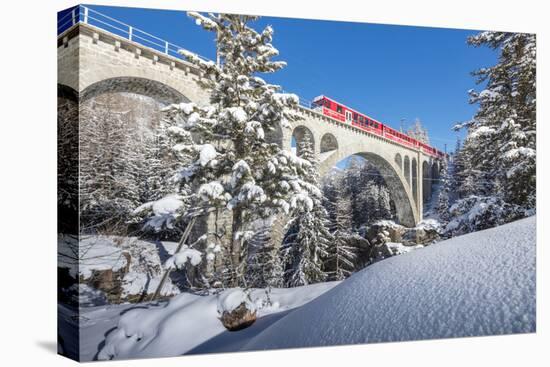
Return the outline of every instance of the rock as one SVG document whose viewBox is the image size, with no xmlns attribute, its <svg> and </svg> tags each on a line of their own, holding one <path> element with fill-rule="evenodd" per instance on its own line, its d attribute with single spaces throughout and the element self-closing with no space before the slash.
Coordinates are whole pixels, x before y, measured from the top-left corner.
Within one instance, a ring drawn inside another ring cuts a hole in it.
<svg viewBox="0 0 550 367">
<path fill-rule="evenodd" d="M 231 311 L 224 311 L 222 314 L 220 319 L 225 328 L 230 331 L 236 331 L 241 330 L 248 327 L 253 324 L 256 320 L 256 310 L 250 310 L 247 306 L 245 302 L 242 302 L 238 307 Z"/>
</svg>

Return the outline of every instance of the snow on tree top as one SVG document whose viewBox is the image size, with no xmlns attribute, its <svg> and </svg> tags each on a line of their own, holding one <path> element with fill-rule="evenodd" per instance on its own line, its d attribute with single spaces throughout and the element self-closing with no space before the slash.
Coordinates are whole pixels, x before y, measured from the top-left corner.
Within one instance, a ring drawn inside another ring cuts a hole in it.
<svg viewBox="0 0 550 367">
<path fill-rule="evenodd" d="M 248 118 L 247 114 L 242 107 L 230 107 L 226 109 L 230 114 L 237 122 L 242 123 L 246 122 Z"/>
<path fill-rule="evenodd" d="M 516 148 L 512 149 L 505 153 L 505 158 L 510 159 L 514 159 L 520 156 L 529 157 L 534 157 L 536 156 L 536 152 L 534 149 L 525 147 L 518 147 L 520 148 Z"/>
<path fill-rule="evenodd" d="M 474 139 L 481 136 L 493 134 L 495 131 L 495 129 L 486 126 L 482 126 L 472 131 L 468 136 L 468 138 L 472 138 Z"/>
<path fill-rule="evenodd" d="M 216 158 L 218 154 L 216 150 L 213 145 L 209 144 L 205 144 L 199 147 L 200 152 L 198 163 L 202 166 L 206 166 L 209 162 Z"/>
<path fill-rule="evenodd" d="M 224 201 L 231 197 L 225 190 L 221 183 L 217 181 L 213 181 L 208 183 L 204 184 L 199 187 L 198 194 L 203 200 L 208 201 Z"/>
</svg>

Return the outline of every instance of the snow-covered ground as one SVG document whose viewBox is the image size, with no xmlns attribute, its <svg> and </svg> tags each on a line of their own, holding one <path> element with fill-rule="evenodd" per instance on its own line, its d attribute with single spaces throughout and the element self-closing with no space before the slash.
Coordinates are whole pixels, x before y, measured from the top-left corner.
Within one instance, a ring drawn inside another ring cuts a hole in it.
<svg viewBox="0 0 550 367">
<path fill-rule="evenodd" d="M 248 343 L 242 350 L 251 350 L 426 339 L 535 332 L 536 317 L 535 266 L 536 220 L 534 216 L 499 227 L 465 235 L 377 263 L 357 273 L 337 287 L 288 315 L 262 332 Z"/>
<path fill-rule="evenodd" d="M 169 356 L 186 354 L 378 342 L 535 332 L 535 251 L 536 217 L 528 218 L 495 228 L 458 237 L 379 262 L 362 270 L 341 283 L 326 283 L 291 289 L 274 289 L 270 296 L 272 305 L 267 307 L 265 290 L 255 290 L 250 298 L 257 306 L 259 319 L 250 327 L 240 331 L 230 332 L 225 330 L 218 318 L 216 296 L 178 295 L 169 302 L 159 305 L 123 305 L 99 308 L 81 309 L 81 360 L 91 360 L 97 353 L 100 358 L 135 358 Z"/>
<path fill-rule="evenodd" d="M 201 296 L 185 293 L 179 295 L 167 302 L 156 305 L 149 303 L 80 308 L 80 361 L 89 361 L 98 358 L 102 359 L 117 358 L 138 358 L 172 356 L 184 354 L 229 351 L 236 351 L 255 335 L 286 314 L 290 310 L 301 306 L 336 286 L 340 282 L 328 282 L 301 287 L 286 289 L 272 289 L 269 295 L 270 304 L 266 302 L 268 296 L 264 290 L 259 289 L 252 291 L 250 296 L 257 309 L 258 321 L 248 328 L 238 332 L 228 332 L 218 319 L 218 299 L 217 295 Z M 63 326 L 74 322 L 74 310 L 59 305 L 59 317 Z M 67 344 L 66 349 L 75 354 L 79 346 Z M 70 332 L 71 328 L 66 326 L 61 334 Z"/>
</svg>

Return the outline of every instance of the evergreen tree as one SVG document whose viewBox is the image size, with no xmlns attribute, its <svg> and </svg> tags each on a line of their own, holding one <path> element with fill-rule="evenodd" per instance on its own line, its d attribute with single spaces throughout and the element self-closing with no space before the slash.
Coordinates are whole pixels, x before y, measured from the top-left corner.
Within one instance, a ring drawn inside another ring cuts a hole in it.
<svg viewBox="0 0 550 367">
<path fill-rule="evenodd" d="M 172 106 L 165 111 L 170 119 L 177 122 L 181 133 L 193 134 L 193 143 L 175 144 L 174 149 L 188 150 L 193 156 L 193 163 L 186 168 L 182 174 L 197 190 L 198 205 L 230 214 L 231 222 L 229 233 L 231 240 L 229 252 L 232 266 L 236 271 L 233 285 L 245 284 L 246 262 L 246 233 L 255 231 L 250 226 L 256 220 L 276 215 L 282 211 L 287 212 L 301 203 L 311 201 L 308 195 L 318 189 L 303 181 L 304 171 L 310 164 L 265 139 L 269 132 L 289 127 L 288 119 L 297 119 L 298 115 L 290 109 L 298 105 L 298 99 L 295 95 L 279 93 L 280 87 L 266 83 L 259 75 L 263 73 L 273 73 L 286 66 L 284 62 L 271 60 L 279 53 L 272 45 L 273 29 L 269 26 L 259 33 L 248 25 L 259 18 L 254 16 L 223 14 L 205 16 L 191 11 L 190 16 L 205 29 L 216 33 L 219 64 L 204 60 L 184 49 L 179 52 L 200 69 L 202 85 L 210 91 L 211 106 L 201 107 L 191 103 Z"/>
<path fill-rule="evenodd" d="M 76 235 L 78 233 L 77 220 L 79 209 L 79 161 L 79 108 L 77 100 L 58 97 L 58 104 L 57 115 L 58 119 L 57 130 L 57 172 L 58 194 L 57 198 L 58 218 L 58 232 Z"/>
<path fill-rule="evenodd" d="M 531 34 L 492 32 L 482 32 L 469 38 L 468 43 L 476 47 L 486 46 L 499 51 L 499 58 L 496 65 L 478 70 L 473 73 L 477 78 L 477 82 L 486 84 L 485 89 L 480 92 L 470 90 L 470 102 L 479 105 L 478 109 L 472 120 L 459 124 L 455 128 L 468 128 L 468 133 L 463 146 L 458 153 L 458 157 L 454 175 L 457 182 L 459 200 L 454 203 L 451 209 L 451 221 L 447 227 L 447 231 L 454 235 L 487 228 L 514 220 L 534 211 L 536 196 L 536 162 L 536 50 L 535 35 Z"/>
<path fill-rule="evenodd" d="M 408 129 L 407 134 L 408 135 L 413 138 L 417 140 L 426 144 L 430 144 L 429 140 L 429 136 L 427 130 L 423 125 L 420 119 L 416 117 L 414 124 Z"/>
<path fill-rule="evenodd" d="M 113 111 L 100 104 L 93 104 L 83 108 L 81 113 L 79 158 L 80 168 L 79 180 L 80 184 L 80 196 L 81 228 L 84 232 L 97 230 L 98 226 L 110 228 L 125 228 L 133 210 L 139 204 L 138 185 L 136 175 L 139 170 L 138 166 L 143 159 L 142 150 L 134 145 L 138 139 L 125 111 Z"/>
<path fill-rule="evenodd" d="M 441 188 L 440 189 L 438 198 L 437 211 L 440 219 L 443 223 L 447 223 L 449 219 L 449 198 L 451 182 L 449 178 L 448 167 L 445 163 L 442 168 L 440 183 Z"/>
<path fill-rule="evenodd" d="M 291 287 L 299 286 L 323 281 L 328 277 L 323 268 L 323 261 L 327 255 L 327 248 L 333 239 L 327 227 L 328 223 L 328 215 L 326 210 L 323 206 L 323 197 L 321 191 L 317 190 L 311 196 L 311 205 L 301 205 L 294 210 L 292 218 L 289 223 L 289 230 L 281 248 L 282 255 L 285 265 L 285 285 Z M 312 144 L 307 134 L 300 144 L 300 157 L 312 164 L 307 168 L 305 179 L 311 186 L 319 187 L 319 182 L 317 170 L 318 164 L 315 158 Z"/>
<path fill-rule="evenodd" d="M 284 273 L 283 264 L 277 247 L 269 238 L 271 230 L 271 226 L 268 221 L 252 234 L 250 239 L 247 240 L 244 248 L 247 252 L 247 256 L 246 281 L 247 285 L 262 288 L 279 288 L 284 286 Z"/>
<path fill-rule="evenodd" d="M 482 32 L 469 38 L 468 43 L 476 47 L 486 46 L 499 51 L 499 59 L 496 65 L 478 70 L 473 73 L 477 78 L 478 83 L 486 82 L 486 88 L 480 92 L 470 90 L 470 102 L 480 105 L 472 120 L 458 126 L 468 128 L 468 134 L 462 150 L 468 154 L 468 161 L 471 167 L 462 171 L 465 178 L 478 183 L 476 195 L 498 196 L 510 203 L 529 209 L 535 207 L 536 111 L 536 43 L 534 34 L 491 32 Z"/>
<path fill-rule="evenodd" d="M 335 206 L 335 217 L 333 237 L 334 238 L 328 249 L 328 255 L 326 263 L 326 267 L 330 275 L 331 280 L 343 280 L 353 273 L 355 267 L 356 249 L 350 245 L 354 236 L 351 231 L 352 219 L 350 214 L 351 208 L 351 202 L 349 198 L 341 195 L 337 200 Z"/>
</svg>

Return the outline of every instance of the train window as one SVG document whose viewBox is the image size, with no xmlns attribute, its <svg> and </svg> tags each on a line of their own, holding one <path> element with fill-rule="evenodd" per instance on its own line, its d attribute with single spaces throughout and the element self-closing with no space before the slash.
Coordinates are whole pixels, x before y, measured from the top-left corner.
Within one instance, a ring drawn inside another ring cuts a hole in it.
<svg viewBox="0 0 550 367">
<path fill-rule="evenodd" d="M 353 120 L 356 121 L 357 121 L 358 117 L 358 114 L 357 113 L 353 113 Z"/>
<path fill-rule="evenodd" d="M 325 100 L 324 103 L 325 106 L 330 109 L 331 105 L 331 102 L 329 100 Z"/>
<path fill-rule="evenodd" d="M 343 109 L 341 105 L 337 105 L 336 110 L 338 113 L 343 113 Z"/>
</svg>

